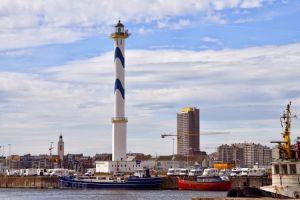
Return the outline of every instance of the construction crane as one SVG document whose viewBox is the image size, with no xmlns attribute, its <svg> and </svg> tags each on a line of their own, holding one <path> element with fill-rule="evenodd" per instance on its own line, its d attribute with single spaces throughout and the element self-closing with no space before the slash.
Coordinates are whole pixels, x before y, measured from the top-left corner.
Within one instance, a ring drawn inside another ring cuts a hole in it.
<svg viewBox="0 0 300 200">
<path fill-rule="evenodd" d="M 53 142 L 50 143 L 49 152 L 50 156 L 52 156 L 52 150 L 54 147 L 53 146 Z"/>
<path fill-rule="evenodd" d="M 197 135 L 201 136 L 199 135 L 215 135 L 226 134 L 230 134 L 230 132 L 201 132 L 203 133 L 195 134 L 183 134 L 186 135 L 193 136 Z M 168 136 L 173 137 L 177 137 L 181 135 L 177 134 L 161 134 L 161 138 L 170 137 Z"/>
</svg>

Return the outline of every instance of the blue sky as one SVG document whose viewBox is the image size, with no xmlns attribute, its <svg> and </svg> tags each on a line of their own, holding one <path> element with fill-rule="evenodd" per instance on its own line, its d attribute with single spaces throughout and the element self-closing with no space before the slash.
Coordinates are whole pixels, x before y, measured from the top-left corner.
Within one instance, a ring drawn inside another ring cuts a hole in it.
<svg viewBox="0 0 300 200">
<path fill-rule="evenodd" d="M 126 41 L 126 114 L 129 119 L 128 128 L 128 152 L 141 152 L 153 154 L 172 154 L 172 138 L 160 139 L 161 134 L 176 131 L 176 114 L 183 106 L 197 106 L 201 111 L 200 131 L 230 131 L 229 135 L 200 136 L 201 150 L 212 152 L 219 144 L 248 141 L 270 145 L 269 140 L 279 140 L 281 130 L 279 119 L 288 100 L 292 100 L 295 113 L 299 114 L 300 104 L 299 91 L 300 77 L 300 2 L 296 0 L 263 0 L 161 1 L 155 0 L 133 1 L 93 1 L 89 0 L 75 1 L 66 0 L 54 1 L 27 1 L 0 1 L 0 134 L 2 145 L 12 144 L 12 153 L 20 154 L 27 153 L 48 153 L 50 142 L 56 142 L 61 131 L 64 135 L 67 153 L 84 153 L 91 156 L 97 153 L 111 152 L 111 128 L 110 119 L 113 114 L 113 42 L 109 37 L 117 20 L 121 19 L 132 35 Z M 293 137 L 299 136 L 299 121 L 295 119 Z"/>
</svg>

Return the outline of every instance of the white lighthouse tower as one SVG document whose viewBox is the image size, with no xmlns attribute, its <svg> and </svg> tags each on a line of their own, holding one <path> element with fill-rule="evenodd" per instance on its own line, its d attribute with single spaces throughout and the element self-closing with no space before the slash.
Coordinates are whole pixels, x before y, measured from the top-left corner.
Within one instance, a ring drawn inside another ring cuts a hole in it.
<svg viewBox="0 0 300 200">
<path fill-rule="evenodd" d="M 126 159 L 127 122 L 128 121 L 125 115 L 125 56 L 125 40 L 130 35 L 127 30 L 124 30 L 124 26 L 119 20 L 115 27 L 115 32 L 111 34 L 111 38 L 114 39 L 115 52 L 114 56 L 115 72 L 114 95 L 115 101 L 114 112 L 114 116 L 112 119 L 112 161 L 125 161 Z"/>
<path fill-rule="evenodd" d="M 122 172 L 132 172 L 136 169 L 140 169 L 142 167 L 142 163 L 134 161 L 126 161 L 127 129 L 127 124 L 128 120 L 125 116 L 125 39 L 131 35 L 124 29 L 124 25 L 119 20 L 115 27 L 115 32 L 111 34 L 111 38 L 114 39 L 114 47 L 115 45 L 114 54 L 114 65 L 115 69 L 114 88 L 114 97 L 115 101 L 114 112 L 114 117 L 112 117 L 112 161 L 96 161 L 96 172 L 110 173 L 119 171 Z"/>
</svg>

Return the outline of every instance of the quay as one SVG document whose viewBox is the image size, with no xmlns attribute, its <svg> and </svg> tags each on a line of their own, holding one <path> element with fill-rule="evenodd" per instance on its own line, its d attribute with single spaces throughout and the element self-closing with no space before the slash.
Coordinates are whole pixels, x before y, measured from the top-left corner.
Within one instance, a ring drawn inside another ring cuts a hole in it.
<svg viewBox="0 0 300 200">
<path fill-rule="evenodd" d="M 193 197 L 192 200 L 253 200 L 257 199 L 262 200 L 270 200 L 274 198 L 250 198 L 234 197 L 236 198 L 230 197 Z"/>
<path fill-rule="evenodd" d="M 1 176 L 0 179 L 0 188 L 25 188 L 48 189 L 59 189 L 60 187 L 58 179 L 58 177 L 54 176 Z M 232 182 L 232 187 L 242 187 L 244 186 L 259 187 L 272 184 L 271 183 L 271 179 L 268 177 L 233 177 L 231 178 Z M 174 176 L 164 176 L 163 179 L 161 189 L 173 190 L 177 190 L 178 188 L 178 178 Z M 194 178 L 188 178 L 191 180 Z"/>
<path fill-rule="evenodd" d="M 45 189 L 57 189 L 59 188 L 59 184 L 58 177 L 54 176 L 53 177 L 49 176 L 23 176 L 25 177 L 19 176 L 1 176 L 0 179 L 0 188 L 26 188 Z"/>
</svg>

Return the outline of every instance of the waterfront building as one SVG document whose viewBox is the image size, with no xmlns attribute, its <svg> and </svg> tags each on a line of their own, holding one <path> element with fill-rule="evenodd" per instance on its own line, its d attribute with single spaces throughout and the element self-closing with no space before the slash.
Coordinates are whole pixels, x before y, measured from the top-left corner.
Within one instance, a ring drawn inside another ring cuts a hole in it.
<svg viewBox="0 0 300 200">
<path fill-rule="evenodd" d="M 245 167 L 249 167 L 249 168 L 253 167 L 256 163 L 258 159 L 257 154 L 257 148 L 256 144 L 252 143 L 245 143 L 244 146 L 244 163 Z"/>
<path fill-rule="evenodd" d="M 280 157 L 280 152 L 278 146 L 279 145 L 277 145 L 273 147 L 272 150 L 272 161 L 275 161 L 279 159 Z"/>
<path fill-rule="evenodd" d="M 58 155 L 61 162 L 63 161 L 64 157 L 64 143 L 62 134 L 60 134 L 58 144 L 57 151 L 58 151 L 57 155 Z"/>
<path fill-rule="evenodd" d="M 218 158 L 216 162 L 227 163 L 234 163 L 238 167 L 245 167 L 252 168 L 253 166 L 258 164 L 260 166 L 266 166 L 270 165 L 272 158 L 272 151 L 269 147 L 261 145 L 262 144 L 248 143 L 234 143 L 236 144 L 226 145 L 228 144 L 221 145 L 217 148 Z"/>
<path fill-rule="evenodd" d="M 233 144 L 231 145 L 232 151 L 232 156 L 233 164 L 234 162 L 237 167 L 245 166 L 244 165 L 244 154 L 243 145 L 239 144 Z"/>
<path fill-rule="evenodd" d="M 233 148 L 227 144 L 224 144 L 222 145 L 217 148 L 218 152 L 218 160 L 222 162 L 223 163 L 231 163 L 233 159 L 233 151 L 232 153 Z"/>
<path fill-rule="evenodd" d="M 187 108 L 182 108 L 180 112 L 177 113 L 177 154 L 182 155 L 194 154 L 199 151 L 200 134 L 199 115 L 199 109 L 198 109 L 194 107 L 185 107 Z"/>
</svg>

